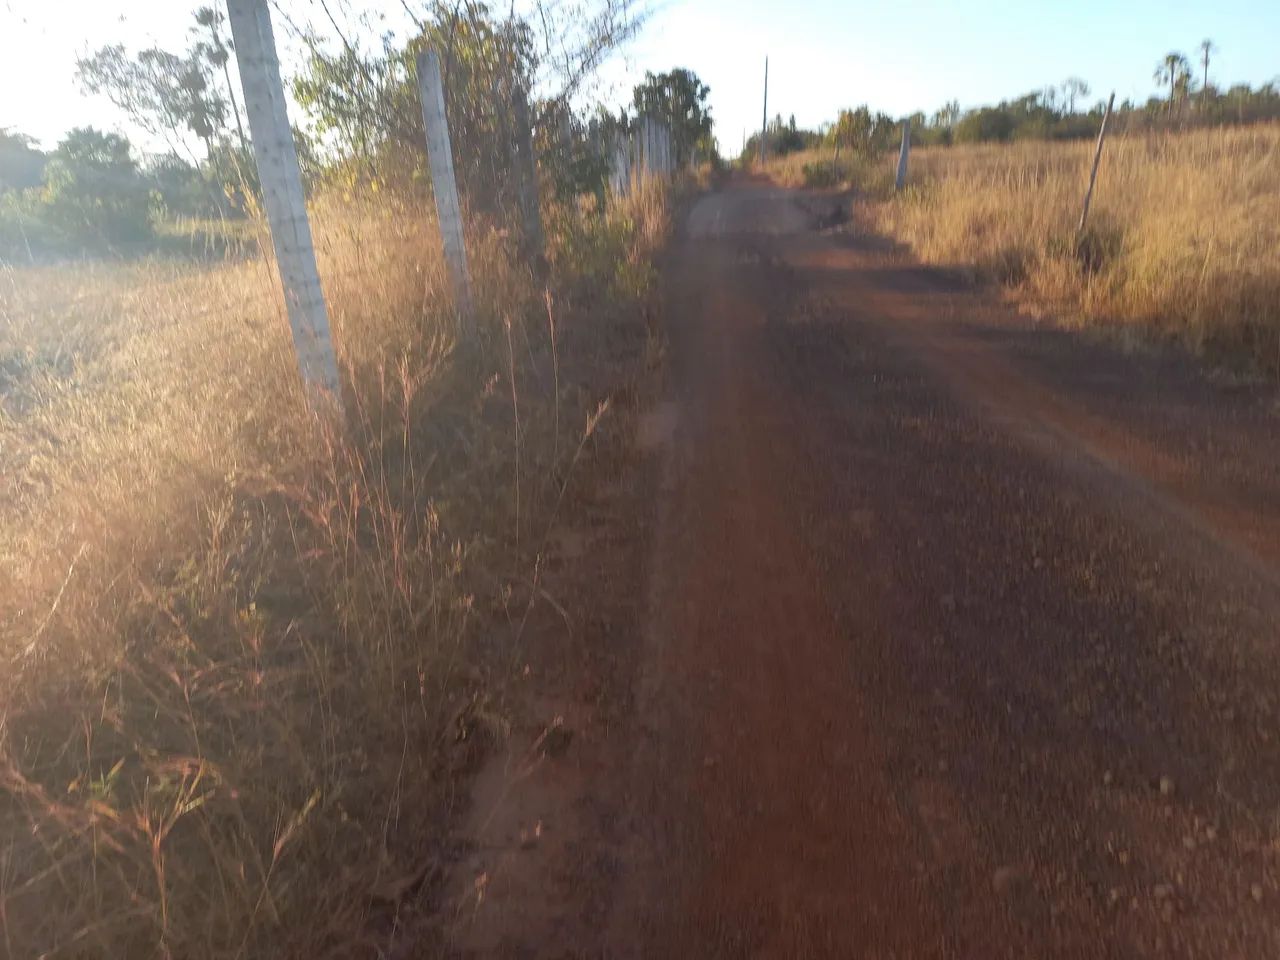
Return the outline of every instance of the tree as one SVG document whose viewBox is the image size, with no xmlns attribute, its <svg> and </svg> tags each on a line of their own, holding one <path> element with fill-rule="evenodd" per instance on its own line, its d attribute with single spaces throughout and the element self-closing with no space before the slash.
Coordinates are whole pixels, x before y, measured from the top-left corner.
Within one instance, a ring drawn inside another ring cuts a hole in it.
<svg viewBox="0 0 1280 960">
<path fill-rule="evenodd" d="M 313 47 L 302 72 L 293 79 L 292 92 L 310 120 L 310 129 L 323 150 L 339 160 L 349 160 L 352 176 L 387 177 L 407 164 L 409 176 L 425 176 L 425 140 L 415 62 L 418 51 L 431 47 L 441 51 L 446 107 L 459 186 L 472 203 L 490 210 L 507 205 L 512 179 L 508 174 L 512 134 L 510 110 L 494 110 L 495 98 L 508 99 L 516 89 L 531 90 L 535 58 L 530 26 L 515 18 L 496 22 L 478 4 L 438 10 L 439 18 L 423 25 L 422 31 L 400 47 L 385 39 L 381 51 L 366 54 L 348 42 L 336 53 Z"/>
<path fill-rule="evenodd" d="M 1087 97 L 1090 93 L 1089 85 L 1078 77 L 1069 77 L 1062 83 L 1064 98 L 1067 102 L 1068 113 L 1074 114 L 1076 110 L 1076 103 L 1079 98 Z"/>
<path fill-rule="evenodd" d="M 953 100 L 946 103 L 933 114 L 932 122 L 935 127 L 951 130 L 958 123 L 961 115 L 959 101 Z"/>
<path fill-rule="evenodd" d="M 228 98 L 233 114 L 240 147 L 247 148 L 247 142 L 235 93 L 235 86 L 231 77 L 229 63 L 232 46 L 229 39 L 224 42 L 220 28 L 225 18 L 221 12 L 212 7 L 207 6 L 197 9 L 194 15 L 198 29 L 206 31 L 209 37 L 208 41 L 199 40 L 193 49 L 214 68 L 222 71 Z"/>
<path fill-rule="evenodd" d="M 632 37 L 644 19 L 636 0 L 576 0 L 568 5 L 554 0 L 536 0 L 523 17 L 513 12 L 498 17 L 483 3 L 430 0 L 423 15 L 415 18 L 417 33 L 402 43 L 384 35 L 380 47 L 370 50 L 345 35 L 336 20 L 331 20 L 340 41 L 339 48 L 326 47 L 316 36 L 303 36 L 310 52 L 291 89 L 308 118 L 308 133 L 333 171 L 347 177 L 426 177 L 421 111 L 416 82 L 415 54 L 430 46 L 441 53 L 446 105 L 459 184 L 471 204 L 487 210 L 513 209 L 515 179 L 510 173 L 514 132 L 510 99 L 520 89 L 532 100 L 531 91 L 539 90 L 545 95 L 529 106 L 541 163 L 559 163 L 573 151 L 560 150 L 565 119 L 572 116 L 571 102 L 611 51 Z M 576 120 L 569 124 L 569 135 L 579 137 L 586 127 Z"/>
<path fill-rule="evenodd" d="M 207 59 L 195 51 L 179 56 L 157 48 L 144 49 L 134 58 L 130 58 L 124 45 L 106 45 L 91 55 L 77 58 L 77 75 L 85 92 L 104 95 L 145 131 L 159 137 L 181 141 L 185 131 L 195 134 L 205 146 L 206 157 L 212 151 L 215 134 L 225 125 L 226 104 L 212 84 L 211 65 Z"/>
<path fill-rule="evenodd" d="M 148 186 L 140 174 L 128 140 L 122 136 L 87 127 L 72 130 L 53 152 L 45 170 L 44 199 L 50 222 L 74 237 L 114 242 L 145 238 L 150 232 Z"/>
<path fill-rule="evenodd" d="M 663 74 L 646 73 L 644 81 L 635 87 L 633 94 L 633 105 L 637 115 L 650 117 L 667 125 L 671 132 L 672 145 L 676 163 L 682 165 L 688 161 L 698 144 L 711 134 L 713 122 L 707 102 L 710 89 L 690 70 L 679 68 Z"/>
<path fill-rule="evenodd" d="M 0 128 L 0 191 L 9 190 L 21 190 L 40 185 L 45 164 L 47 159 L 44 153 L 35 148 L 35 139 L 7 128 Z"/>
<path fill-rule="evenodd" d="M 1152 78 L 1159 84 L 1168 84 L 1169 89 L 1168 110 L 1172 113 L 1175 100 L 1175 94 L 1180 84 L 1185 88 L 1190 75 L 1190 64 L 1185 55 L 1177 52 L 1169 52 L 1159 63 Z"/>
<path fill-rule="evenodd" d="M 963 117 L 955 129 L 955 140 L 959 143 L 970 143 L 994 141 L 1007 141 L 1012 137 L 1016 124 L 1014 118 L 1008 109 L 997 107 L 987 107 L 970 112 Z"/>
<path fill-rule="evenodd" d="M 1203 107 L 1209 94 L 1209 85 L 1208 74 L 1211 54 L 1216 52 L 1216 47 L 1210 39 L 1206 38 L 1201 43 L 1199 48 L 1203 67 L 1203 81 L 1201 103 Z"/>
</svg>

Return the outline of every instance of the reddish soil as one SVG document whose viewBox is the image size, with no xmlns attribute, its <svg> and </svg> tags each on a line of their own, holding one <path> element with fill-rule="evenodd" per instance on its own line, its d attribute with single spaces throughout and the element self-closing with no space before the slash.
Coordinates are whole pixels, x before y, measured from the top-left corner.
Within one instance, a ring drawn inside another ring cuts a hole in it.
<svg viewBox="0 0 1280 960">
<path fill-rule="evenodd" d="M 547 610 L 530 655 L 535 726 L 519 729 L 481 777 L 448 902 L 456 955 L 519 957 L 1280 957 L 1280 616 L 1280 435 L 1274 391 L 1205 374 L 1191 359 L 1043 328 L 853 228 L 823 229 L 835 200 L 743 184 L 699 200 L 669 261 L 667 385 L 641 425 L 637 458 L 562 537 L 564 561 L 547 582 L 569 619 Z M 561 730 L 540 739 L 545 723 L 559 716 Z"/>
</svg>

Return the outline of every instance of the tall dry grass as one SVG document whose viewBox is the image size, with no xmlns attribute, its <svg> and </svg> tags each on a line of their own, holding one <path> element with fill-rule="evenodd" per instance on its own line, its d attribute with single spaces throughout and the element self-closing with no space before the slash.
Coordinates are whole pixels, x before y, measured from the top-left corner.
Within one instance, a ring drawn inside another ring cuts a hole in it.
<svg viewBox="0 0 1280 960">
<path fill-rule="evenodd" d="M 794 188 L 845 188 L 854 183 L 865 190 L 881 192 L 893 185 L 893 170 L 887 158 L 845 149 L 837 158 L 833 149 L 828 147 L 818 147 L 767 158 L 762 172 L 772 181 L 782 186 Z"/>
<path fill-rule="evenodd" d="M 483 733 L 492 667 L 476 650 L 496 594 L 509 594 L 520 528 L 553 509 L 598 398 L 536 374 L 551 354 L 547 301 L 501 231 L 479 227 L 468 237 L 482 337 L 466 349 L 454 342 L 434 221 L 421 201 L 384 195 L 353 201 L 320 200 L 313 214 L 317 249 L 341 360 L 349 374 L 347 424 L 310 410 L 300 394 L 281 306 L 267 261 L 91 263 L 0 269 L 0 943 L 8 957 L 246 957 L 378 955 L 401 929 L 405 900 L 429 875 L 454 779 Z M 651 261 L 667 230 L 666 195 L 652 190 L 604 212 L 580 205 L 553 210 L 551 304 L 562 325 L 635 321 L 650 290 Z M 561 420 L 580 434 L 560 444 Z M 588 315 L 589 292 L 609 289 Z"/>
<path fill-rule="evenodd" d="M 1080 322 L 1134 327 L 1175 337 L 1195 349 L 1223 359 L 1246 359 L 1272 375 L 1280 371 L 1280 125 L 1115 137 L 1107 140 L 1088 230 L 1080 239 L 1075 234 L 1092 155 L 1092 143 L 1024 143 L 915 150 L 911 156 L 911 189 L 878 205 L 876 218 L 884 231 L 905 242 L 927 263 L 970 266 L 1013 287 L 1026 305 Z"/>
</svg>

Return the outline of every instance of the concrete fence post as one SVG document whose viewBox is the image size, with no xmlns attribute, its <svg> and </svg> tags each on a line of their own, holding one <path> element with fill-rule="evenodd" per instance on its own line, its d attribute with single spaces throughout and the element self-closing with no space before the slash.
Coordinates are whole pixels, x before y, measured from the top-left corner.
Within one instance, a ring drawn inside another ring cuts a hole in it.
<svg viewBox="0 0 1280 960">
<path fill-rule="evenodd" d="M 768 120 L 767 112 L 768 96 L 768 85 L 769 63 L 767 55 L 765 61 L 761 135 L 758 154 L 759 164 L 763 169 L 766 159 Z"/>
<path fill-rule="evenodd" d="M 301 377 L 308 387 L 327 392 L 341 405 L 340 381 L 323 292 L 318 274 L 295 143 L 288 117 L 267 0 L 228 0 L 227 8 L 260 185 Z"/>
<path fill-rule="evenodd" d="M 896 190 L 900 191 L 905 188 L 908 172 L 908 163 L 910 148 L 910 120 L 904 120 L 902 126 L 902 139 L 896 177 Z"/>
<path fill-rule="evenodd" d="M 470 334 L 473 323 L 471 290 L 463 226 L 454 168 L 438 54 L 433 48 L 417 54 L 416 63 L 431 177 L 444 253 L 452 290 L 459 331 L 465 336 Z"/>
<path fill-rule="evenodd" d="M 649 116 L 644 116 L 641 122 L 640 167 L 642 180 L 647 180 L 652 176 L 653 166 L 653 126 Z"/>
<path fill-rule="evenodd" d="M 1114 105 L 1115 94 L 1112 92 L 1109 99 L 1100 128 L 1095 150 L 1088 187 L 1085 196 L 1077 230 L 1078 235 L 1084 233 L 1094 191 L 1109 119 Z"/>
<path fill-rule="evenodd" d="M 616 195 L 623 196 L 629 194 L 630 180 L 630 143 L 628 134 L 615 134 L 610 144 L 612 159 L 612 186 Z"/>
</svg>

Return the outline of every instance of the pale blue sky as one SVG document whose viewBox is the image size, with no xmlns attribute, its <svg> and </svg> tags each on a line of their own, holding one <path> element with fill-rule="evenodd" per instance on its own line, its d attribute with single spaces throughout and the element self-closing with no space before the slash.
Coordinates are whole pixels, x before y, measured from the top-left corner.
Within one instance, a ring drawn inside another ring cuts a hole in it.
<svg viewBox="0 0 1280 960">
<path fill-rule="evenodd" d="M 608 68 L 601 94 L 618 103 L 643 71 L 690 66 L 712 87 L 711 102 L 723 148 L 736 153 L 743 131 L 759 124 L 763 59 L 770 56 L 770 113 L 794 114 L 803 126 L 832 119 L 839 108 L 865 102 L 892 115 L 933 110 L 952 97 L 968 108 L 1057 83 L 1072 75 L 1085 79 L 1099 97 L 1114 88 L 1120 98 L 1144 99 L 1155 90 L 1151 75 L 1158 59 L 1171 48 L 1192 54 L 1201 39 L 1211 37 L 1220 49 L 1210 70 L 1214 83 L 1263 82 L 1280 76 L 1280 0 L 1173 0 L 1109 3 L 1099 0 L 859 2 L 815 0 L 784 3 L 749 0 L 656 0 L 654 15 L 641 38 Z M 0 0 L 0 127 L 14 127 L 52 144 L 69 126 L 90 123 L 113 127 L 120 122 L 103 102 L 81 98 L 73 78 L 75 53 L 106 43 L 181 45 L 197 0 Z M 392 27 L 406 22 L 397 0 L 349 1 L 350 9 L 383 9 Z M 284 0 L 283 5 L 301 23 L 324 23 L 315 0 Z M 277 25 L 277 33 L 287 45 L 288 31 Z"/>
</svg>

